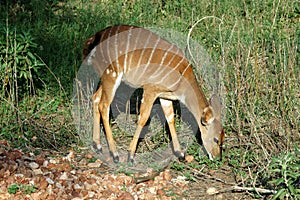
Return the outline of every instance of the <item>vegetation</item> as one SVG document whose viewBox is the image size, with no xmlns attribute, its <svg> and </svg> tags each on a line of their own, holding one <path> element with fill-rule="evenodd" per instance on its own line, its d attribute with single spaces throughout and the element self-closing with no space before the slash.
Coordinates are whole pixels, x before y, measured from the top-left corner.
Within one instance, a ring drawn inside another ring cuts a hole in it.
<svg viewBox="0 0 300 200">
<path fill-rule="evenodd" d="M 268 195 L 274 199 L 297 199 L 300 195 L 300 160 L 300 101 L 300 61 L 300 2 L 291 0 L 285 1 L 268 0 L 262 1 L 237 0 L 229 1 L 193 1 L 185 0 L 141 1 L 137 0 L 117 1 L 113 0 L 101 1 L 82 0 L 78 1 L 60 0 L 1 0 L 0 15 L 0 79 L 1 83 L 0 94 L 0 138 L 10 141 L 11 145 L 19 148 L 42 147 L 61 151 L 74 145 L 80 145 L 80 140 L 76 133 L 71 114 L 72 84 L 82 60 L 81 54 L 84 41 L 97 31 L 113 24 L 130 24 L 145 27 L 153 26 L 173 29 L 186 34 L 196 21 L 205 16 L 215 16 L 222 19 L 222 24 L 214 18 L 205 19 L 194 28 L 192 37 L 201 43 L 224 73 L 223 82 L 226 89 L 224 125 L 226 129 L 226 137 L 225 159 L 220 163 L 213 163 L 207 160 L 196 159 L 196 163 L 188 164 L 174 164 L 173 168 L 183 172 L 191 180 L 189 168 L 199 168 L 217 169 L 223 165 L 228 165 L 236 177 L 237 182 L 242 186 L 275 190 L 276 194 L 262 194 L 252 191 L 253 197 L 264 198 Z M 197 157 L 199 153 L 197 144 L 192 144 L 187 152 Z M 12 192 L 22 187 L 12 187 Z"/>
<path fill-rule="evenodd" d="M 31 185 L 15 184 L 13 184 L 9 186 L 8 191 L 9 194 L 15 194 L 19 191 L 20 191 L 25 194 L 30 194 L 36 192 L 36 187 Z"/>
</svg>

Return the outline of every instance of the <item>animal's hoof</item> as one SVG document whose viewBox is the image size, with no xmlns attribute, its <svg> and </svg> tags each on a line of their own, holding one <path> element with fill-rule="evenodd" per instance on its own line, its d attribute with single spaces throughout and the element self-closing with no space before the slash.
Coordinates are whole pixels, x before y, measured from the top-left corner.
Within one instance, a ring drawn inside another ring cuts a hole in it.
<svg viewBox="0 0 300 200">
<path fill-rule="evenodd" d="M 115 162 L 117 164 L 119 161 L 119 156 L 117 155 L 113 157 L 114 164 Z"/>
<path fill-rule="evenodd" d="M 128 156 L 127 162 L 129 163 L 132 163 L 133 165 L 134 161 L 134 157 L 129 151 Z"/>
<path fill-rule="evenodd" d="M 115 154 L 111 152 L 110 153 L 113 158 L 114 163 L 116 163 L 116 165 L 119 161 L 119 157 L 118 153 L 115 153 Z"/>
<path fill-rule="evenodd" d="M 177 158 L 178 156 L 178 160 L 181 162 L 184 162 L 185 160 L 185 154 L 184 153 L 180 151 L 176 151 L 175 154 Z"/>
<path fill-rule="evenodd" d="M 97 143 L 93 142 L 93 147 L 96 151 L 96 153 L 100 153 L 98 154 L 102 153 L 102 146 L 99 144 L 95 144 Z"/>
</svg>

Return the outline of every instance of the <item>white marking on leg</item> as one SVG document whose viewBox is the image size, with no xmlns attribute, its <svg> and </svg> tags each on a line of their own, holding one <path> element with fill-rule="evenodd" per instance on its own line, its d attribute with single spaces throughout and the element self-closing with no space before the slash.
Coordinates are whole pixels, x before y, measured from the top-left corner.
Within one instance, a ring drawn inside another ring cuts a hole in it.
<svg viewBox="0 0 300 200">
<path fill-rule="evenodd" d="M 96 147 L 98 150 L 101 150 L 102 148 L 101 144 L 97 144 Z"/>
<path fill-rule="evenodd" d="M 112 77 L 116 77 L 116 73 L 115 71 L 112 73 Z"/>
<path fill-rule="evenodd" d="M 171 122 L 174 118 L 173 112 L 171 115 L 167 116 L 166 117 L 167 122 Z"/>
<path fill-rule="evenodd" d="M 161 105 L 164 106 L 170 106 L 172 103 L 172 101 L 163 99 L 160 99 Z"/>
<path fill-rule="evenodd" d="M 115 84 L 113 88 L 113 93 L 112 93 L 114 97 L 116 91 L 120 84 L 122 80 L 123 74 L 123 72 L 121 72 L 118 76 L 116 80 Z"/>
<path fill-rule="evenodd" d="M 185 95 L 181 95 L 180 97 L 179 95 L 179 100 L 183 103 L 185 103 L 185 99 L 186 99 Z"/>
<path fill-rule="evenodd" d="M 98 96 L 94 101 L 94 103 L 96 103 L 100 102 L 100 98 Z"/>
</svg>

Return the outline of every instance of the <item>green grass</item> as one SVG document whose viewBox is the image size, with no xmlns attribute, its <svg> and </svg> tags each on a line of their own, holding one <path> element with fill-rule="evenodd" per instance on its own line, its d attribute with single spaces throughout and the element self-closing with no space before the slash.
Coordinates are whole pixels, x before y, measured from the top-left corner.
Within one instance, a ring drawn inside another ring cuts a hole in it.
<svg viewBox="0 0 300 200">
<path fill-rule="evenodd" d="M 0 60 L 0 78 L 1 82 L 0 105 L 0 139 L 7 139 L 13 146 L 22 148 L 39 147 L 59 150 L 81 144 L 72 121 L 71 110 L 71 97 L 74 78 L 81 63 L 81 54 L 84 41 L 97 31 L 113 24 L 130 24 L 145 27 L 153 26 L 173 29 L 186 35 L 194 22 L 205 16 L 216 16 L 224 21 L 219 28 L 219 20 L 211 18 L 204 20 L 196 26 L 191 37 L 202 44 L 223 73 L 223 83 L 225 87 L 225 112 L 223 123 L 226 130 L 226 143 L 225 160 L 220 164 L 198 159 L 198 146 L 192 144 L 188 151 L 196 157 L 192 167 L 206 167 L 215 170 L 227 164 L 237 177 L 238 184 L 275 189 L 280 198 L 291 198 L 298 194 L 294 188 L 299 188 L 299 180 L 294 179 L 294 164 L 299 162 L 298 150 L 300 145 L 300 80 L 299 46 L 300 40 L 300 1 L 275 1 L 271 0 L 259 1 L 238 0 L 210 1 L 173 1 L 169 0 L 159 1 L 92 1 L 84 0 L 78 1 L 18 0 L 11 2 L 6 0 L 0 8 L 1 45 Z M 172 167 L 178 170 L 188 170 L 189 166 L 179 164 Z M 280 167 L 281 162 L 289 163 L 285 169 Z M 23 49 L 17 48 L 19 44 Z"/>
</svg>

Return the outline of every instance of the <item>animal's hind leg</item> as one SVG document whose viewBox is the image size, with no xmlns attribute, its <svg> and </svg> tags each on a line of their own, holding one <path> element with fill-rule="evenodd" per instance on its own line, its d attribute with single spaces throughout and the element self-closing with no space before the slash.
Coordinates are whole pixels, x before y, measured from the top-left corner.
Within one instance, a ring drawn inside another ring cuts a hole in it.
<svg viewBox="0 0 300 200">
<path fill-rule="evenodd" d="M 94 119 L 93 128 L 93 146 L 96 150 L 98 153 L 102 152 L 102 147 L 100 143 L 100 121 L 101 117 L 99 109 L 99 103 L 101 99 L 102 93 L 102 86 L 99 87 L 99 88 L 94 94 L 92 98 L 93 104 L 93 121 Z"/>
<path fill-rule="evenodd" d="M 172 140 L 174 151 L 175 155 L 180 159 L 178 160 L 183 160 L 184 158 L 184 154 L 181 150 L 177 135 L 176 131 L 175 126 L 174 112 L 173 105 L 172 101 L 164 99 L 160 99 L 160 102 L 164 113 L 168 124 Z"/>
</svg>

